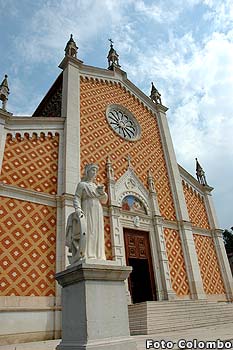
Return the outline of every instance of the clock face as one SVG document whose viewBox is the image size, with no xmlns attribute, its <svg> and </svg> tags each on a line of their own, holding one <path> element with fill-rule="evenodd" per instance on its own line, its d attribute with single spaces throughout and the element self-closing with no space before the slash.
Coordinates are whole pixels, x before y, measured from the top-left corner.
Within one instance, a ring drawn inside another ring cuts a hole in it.
<svg viewBox="0 0 233 350">
<path fill-rule="evenodd" d="M 111 128 L 121 137 L 127 140 L 132 141 L 138 140 L 140 136 L 140 127 L 136 119 L 125 107 L 118 105 L 110 105 L 107 109 L 106 114 L 107 120 Z"/>
</svg>

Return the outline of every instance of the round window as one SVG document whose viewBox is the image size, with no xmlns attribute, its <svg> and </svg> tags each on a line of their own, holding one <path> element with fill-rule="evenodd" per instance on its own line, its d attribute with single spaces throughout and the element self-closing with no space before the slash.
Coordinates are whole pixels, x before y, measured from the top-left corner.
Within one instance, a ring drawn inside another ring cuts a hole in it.
<svg viewBox="0 0 233 350">
<path fill-rule="evenodd" d="M 125 107 L 118 105 L 114 104 L 107 107 L 106 114 L 107 120 L 111 128 L 121 137 L 127 140 L 131 141 L 135 141 L 139 139 L 141 131 L 140 128 L 139 124 L 136 119 L 131 112 L 129 112 Z"/>
</svg>

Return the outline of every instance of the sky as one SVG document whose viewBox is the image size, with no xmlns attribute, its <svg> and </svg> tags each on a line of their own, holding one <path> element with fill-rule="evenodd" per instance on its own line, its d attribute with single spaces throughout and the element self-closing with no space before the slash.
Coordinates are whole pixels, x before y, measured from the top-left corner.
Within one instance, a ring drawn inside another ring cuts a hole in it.
<svg viewBox="0 0 233 350">
<path fill-rule="evenodd" d="M 149 95 L 152 80 L 161 94 L 163 104 L 169 108 L 167 115 L 178 163 L 195 177 L 195 158 L 197 157 L 205 171 L 208 184 L 214 188 L 213 197 L 220 225 L 222 229 L 233 227 L 233 207 L 232 203 L 233 183 L 233 146 L 232 142 L 233 116 L 233 0 L 227 0 L 66 0 L 36 0 L 0 0 L 0 80 L 8 73 L 10 92 L 8 110 L 15 115 L 31 115 L 60 72 L 58 66 L 64 56 L 64 48 L 71 32 L 79 48 L 78 56 L 85 64 L 107 69 L 107 56 L 109 48 L 109 38 L 113 39 L 115 48 L 119 55 L 121 68 L 127 72 L 128 78 L 146 94 Z"/>
</svg>

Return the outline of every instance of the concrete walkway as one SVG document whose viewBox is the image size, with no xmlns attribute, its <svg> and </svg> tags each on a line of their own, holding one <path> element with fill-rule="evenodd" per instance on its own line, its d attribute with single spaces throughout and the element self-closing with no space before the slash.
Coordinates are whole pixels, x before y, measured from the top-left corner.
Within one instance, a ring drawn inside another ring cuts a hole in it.
<svg viewBox="0 0 233 350">
<path fill-rule="evenodd" d="M 233 323 L 223 324 L 201 328 L 188 329 L 181 331 L 177 331 L 169 332 L 169 330 L 165 333 L 161 333 L 154 335 L 145 336 L 145 335 L 136 336 L 132 337 L 135 339 L 137 346 L 136 350 L 146 350 L 146 339 L 151 339 L 154 341 L 159 341 L 163 340 L 167 342 L 167 341 L 171 341 L 174 343 L 177 343 L 178 340 L 183 339 L 187 341 L 193 341 L 193 339 L 197 339 L 199 341 L 216 341 L 218 338 L 222 341 L 231 341 L 232 345 L 231 349 L 233 349 Z M 60 340 L 52 340 L 39 342 L 17 344 L 7 345 L 0 346 L 0 350 L 55 350 L 57 344 L 59 344 Z M 179 349 L 177 344 L 174 344 L 173 349 Z M 181 343 L 182 346 L 185 343 Z M 225 347 L 221 349 L 226 349 Z"/>
</svg>

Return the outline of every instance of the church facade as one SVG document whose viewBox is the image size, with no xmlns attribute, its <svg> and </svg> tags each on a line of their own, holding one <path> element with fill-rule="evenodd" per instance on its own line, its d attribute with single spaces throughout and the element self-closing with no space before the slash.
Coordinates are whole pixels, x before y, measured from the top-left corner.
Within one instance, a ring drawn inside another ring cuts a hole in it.
<svg viewBox="0 0 233 350">
<path fill-rule="evenodd" d="M 207 184 L 203 170 L 197 161 L 197 180 L 177 163 L 166 117 L 167 108 L 163 105 L 158 91 L 152 83 L 151 97 L 147 96 L 132 83 L 119 65 L 119 58 L 111 43 L 108 59 L 108 70 L 86 65 L 77 58 L 77 47 L 71 35 L 65 50 L 65 56 L 60 65 L 62 71 L 31 117 L 15 117 L 5 109 L 9 91 L 6 76 L 0 87 L 0 98 L 3 103 L 0 113 L 0 223 L 1 255 L 0 298 L 1 318 L 0 343 L 52 339 L 60 336 L 61 302 L 59 286 L 55 283 L 55 273 L 64 270 L 69 263 L 69 254 L 65 245 L 66 220 L 73 209 L 73 196 L 86 164 L 95 163 L 99 166 L 97 182 L 103 183 L 108 194 L 108 203 L 104 205 L 105 251 L 107 259 L 118 261 L 120 265 L 129 265 L 134 268 L 126 287 L 129 304 L 151 300 L 233 300 L 232 278 L 222 238 L 222 232 L 219 228 L 212 200 L 211 187 Z"/>
</svg>

